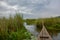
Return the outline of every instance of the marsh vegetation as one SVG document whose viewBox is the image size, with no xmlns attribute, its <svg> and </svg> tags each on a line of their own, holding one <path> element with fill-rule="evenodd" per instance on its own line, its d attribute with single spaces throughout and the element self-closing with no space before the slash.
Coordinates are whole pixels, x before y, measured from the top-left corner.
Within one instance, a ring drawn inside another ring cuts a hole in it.
<svg viewBox="0 0 60 40">
<path fill-rule="evenodd" d="M 24 17 L 20 15 L 22 14 L 17 14 L 13 17 L 12 18 L 11 14 L 9 18 L 3 17 L 0 18 L 0 40 L 25 40 L 23 39 L 28 40 L 30 40 L 32 35 L 31 33 L 27 31 L 23 24 L 24 24 L 25 21 L 28 25 L 32 25 L 35 24 L 37 28 L 36 29 L 39 33 L 42 28 L 42 19 L 44 22 L 44 24 L 48 31 L 51 35 L 58 35 L 56 34 L 60 32 L 60 17 L 49 18 L 45 18 L 35 19 L 28 19 L 24 20 L 23 18 Z"/>
</svg>

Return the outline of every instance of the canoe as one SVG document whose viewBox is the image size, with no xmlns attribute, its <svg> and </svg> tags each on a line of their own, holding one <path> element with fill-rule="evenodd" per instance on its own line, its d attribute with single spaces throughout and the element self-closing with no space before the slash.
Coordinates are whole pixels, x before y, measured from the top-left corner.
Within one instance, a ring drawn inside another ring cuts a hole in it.
<svg viewBox="0 0 60 40">
<path fill-rule="evenodd" d="M 52 40 L 52 39 L 44 25 L 43 26 L 43 27 L 39 35 L 38 36 L 38 40 Z"/>
</svg>

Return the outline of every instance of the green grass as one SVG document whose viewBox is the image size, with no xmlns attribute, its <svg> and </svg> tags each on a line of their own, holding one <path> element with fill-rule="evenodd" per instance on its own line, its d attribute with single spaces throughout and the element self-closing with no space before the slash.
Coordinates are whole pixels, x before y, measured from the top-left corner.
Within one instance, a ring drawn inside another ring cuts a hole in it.
<svg viewBox="0 0 60 40">
<path fill-rule="evenodd" d="M 5 17 L 0 18 L 0 40 L 23 40 L 29 38 L 30 38 L 31 34 L 30 36 L 29 31 L 28 33 L 24 26 L 23 23 L 24 23 L 23 18 L 21 15 L 22 14 L 17 14 L 13 17 L 10 16 L 9 18 L 5 18 Z M 27 34 L 25 33 L 27 32 Z"/>
<path fill-rule="evenodd" d="M 29 24 L 36 24 L 37 29 L 41 29 L 42 27 L 42 21 L 43 21 L 45 26 L 47 29 L 60 30 L 60 17 L 54 17 L 50 18 L 46 18 L 34 19 L 29 19 L 25 21 Z"/>
</svg>

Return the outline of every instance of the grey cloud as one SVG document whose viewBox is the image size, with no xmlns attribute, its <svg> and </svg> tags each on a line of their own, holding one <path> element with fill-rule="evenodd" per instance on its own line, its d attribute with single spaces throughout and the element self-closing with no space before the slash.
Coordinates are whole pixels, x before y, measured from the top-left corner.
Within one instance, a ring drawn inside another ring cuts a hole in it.
<svg viewBox="0 0 60 40">
<path fill-rule="evenodd" d="M 18 7 L 17 11 L 18 9 L 21 13 L 25 13 L 24 16 L 25 14 L 25 18 L 34 18 L 42 17 L 46 17 L 50 16 L 48 17 L 53 16 L 60 15 L 60 10 L 59 12 L 60 8 L 60 0 L 3 0 L 3 2 L 5 2 L 9 5 L 7 6 L 15 7 L 16 4 L 18 6 L 17 9 Z M 16 10 L 12 8 L 10 9 L 5 8 L 7 7 L 0 6 L 0 11 L 5 11 L 3 12 L 10 10 L 11 10 L 12 13 Z M 33 13 L 31 15 L 28 13 Z M 28 16 L 29 16 L 30 17 L 28 17 Z"/>
</svg>

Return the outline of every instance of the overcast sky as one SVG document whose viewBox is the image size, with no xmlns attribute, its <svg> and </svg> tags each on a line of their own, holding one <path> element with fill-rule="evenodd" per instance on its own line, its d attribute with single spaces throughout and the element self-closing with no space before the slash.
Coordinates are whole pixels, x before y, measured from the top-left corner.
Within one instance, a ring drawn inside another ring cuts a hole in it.
<svg viewBox="0 0 60 40">
<path fill-rule="evenodd" d="M 0 0 L 0 16 L 6 16 L 6 17 L 10 15 L 10 14 L 13 15 L 17 12 L 15 11 L 18 11 L 24 15 L 24 18 L 35 18 L 48 17 L 56 16 L 60 16 L 60 0 Z"/>
</svg>

